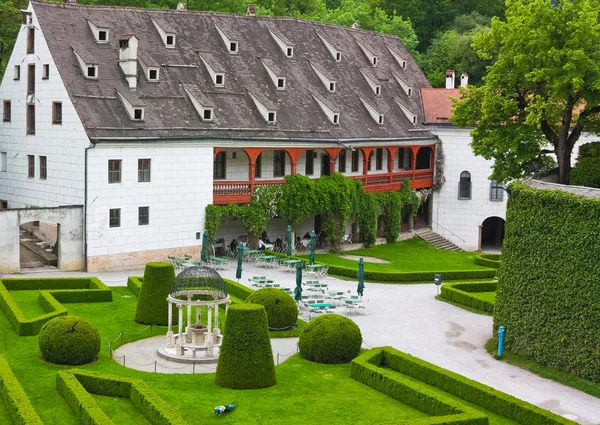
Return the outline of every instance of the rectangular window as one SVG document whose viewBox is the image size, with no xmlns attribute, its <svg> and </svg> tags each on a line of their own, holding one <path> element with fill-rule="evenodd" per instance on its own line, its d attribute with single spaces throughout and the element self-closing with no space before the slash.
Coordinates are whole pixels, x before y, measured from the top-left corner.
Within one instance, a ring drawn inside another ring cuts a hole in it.
<svg viewBox="0 0 600 425">
<path fill-rule="evenodd" d="M 213 179 L 226 179 L 226 157 L 225 152 L 221 151 L 216 156 L 214 160 L 213 167 Z"/>
<path fill-rule="evenodd" d="M 411 157 L 412 151 L 408 148 L 400 148 L 398 151 L 398 169 L 405 170 L 410 170 L 412 166 L 411 161 Z"/>
<path fill-rule="evenodd" d="M 11 120 L 11 101 L 9 100 L 5 100 L 3 103 L 3 121 L 6 122 L 10 122 Z"/>
<path fill-rule="evenodd" d="M 55 124 L 62 124 L 62 103 L 60 102 L 53 102 L 52 111 L 52 123 Z"/>
<path fill-rule="evenodd" d="M 120 160 L 109 160 L 108 163 L 108 183 L 120 183 L 121 181 L 121 169 L 122 161 Z"/>
<path fill-rule="evenodd" d="M 45 156 L 41 156 L 39 157 L 40 167 L 40 179 L 44 179 L 43 180 L 47 179 L 47 157 Z"/>
<path fill-rule="evenodd" d="M 338 172 L 343 173 L 347 172 L 346 171 L 346 152 L 345 150 L 341 150 L 338 157 Z"/>
<path fill-rule="evenodd" d="M 281 150 L 276 150 L 275 152 L 274 150 L 274 155 L 273 176 L 276 177 L 283 177 L 285 174 L 285 151 Z"/>
<path fill-rule="evenodd" d="M 0 171 L 3 172 L 7 172 L 7 152 L 1 152 L 0 155 Z"/>
<path fill-rule="evenodd" d="M 357 150 L 353 151 L 352 150 L 351 172 L 358 172 L 359 170 L 359 151 Z"/>
<path fill-rule="evenodd" d="M 27 33 L 27 54 L 34 53 L 35 37 L 35 28 L 33 27 L 29 27 Z"/>
<path fill-rule="evenodd" d="M 262 154 L 259 154 L 259 155 L 256 160 L 255 171 L 255 178 L 261 178 L 262 176 Z"/>
<path fill-rule="evenodd" d="M 314 174 L 314 151 L 312 150 L 308 150 L 307 149 L 306 154 L 305 175 L 309 176 Z"/>
<path fill-rule="evenodd" d="M 28 67 L 28 71 L 27 90 L 27 94 L 35 94 L 35 64 L 29 64 Z"/>
<path fill-rule="evenodd" d="M 138 210 L 138 225 L 148 225 L 149 223 L 149 206 L 145 206 L 143 207 L 139 207 Z"/>
<path fill-rule="evenodd" d="M 109 227 L 113 228 L 120 227 L 121 217 L 121 211 L 120 207 L 115 209 L 110 209 L 109 212 Z"/>
<path fill-rule="evenodd" d="M 498 184 L 496 180 L 492 180 L 490 186 L 490 200 L 493 201 L 502 201 L 503 199 L 503 194 L 504 192 L 503 185 L 499 183 Z"/>
<path fill-rule="evenodd" d="M 34 155 L 28 155 L 28 177 L 30 178 L 34 178 L 35 176 L 35 159 Z"/>
<path fill-rule="evenodd" d="M 20 65 L 15 65 L 14 68 L 14 75 L 13 79 L 16 80 L 20 80 Z"/>
<path fill-rule="evenodd" d="M 49 79 L 49 64 L 44 64 L 43 67 L 42 79 Z"/>
<path fill-rule="evenodd" d="M 35 135 L 35 105 L 27 105 L 26 120 L 27 125 L 26 132 L 27 135 Z"/>
<path fill-rule="evenodd" d="M 377 149 L 376 150 L 376 170 L 382 170 L 383 166 L 383 149 L 379 148 Z"/>
<path fill-rule="evenodd" d="M 151 159 L 138 159 L 138 182 L 150 182 L 150 173 Z"/>
<path fill-rule="evenodd" d="M 8 209 L 8 201 L 4 200 L 0 200 L 0 210 Z"/>
</svg>

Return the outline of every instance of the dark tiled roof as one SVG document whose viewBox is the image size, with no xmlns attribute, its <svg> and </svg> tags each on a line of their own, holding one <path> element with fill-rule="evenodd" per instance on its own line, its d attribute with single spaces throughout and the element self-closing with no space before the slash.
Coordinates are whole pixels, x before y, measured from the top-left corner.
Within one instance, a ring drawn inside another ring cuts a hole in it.
<svg viewBox="0 0 600 425">
<path fill-rule="evenodd" d="M 460 90 L 458 89 L 430 88 L 422 88 L 421 91 L 423 104 L 425 115 L 425 123 L 430 124 L 451 124 L 449 120 L 452 115 L 452 102 L 451 97 L 460 98 Z"/>
<path fill-rule="evenodd" d="M 412 125 L 394 100 L 406 105 L 422 122 L 423 112 L 419 89 L 430 85 L 400 40 L 394 36 L 289 18 L 255 17 L 204 12 L 83 6 L 67 4 L 32 2 L 39 24 L 69 94 L 89 136 L 93 138 L 116 137 L 149 137 L 288 138 L 332 139 L 407 138 L 429 136 L 420 124 Z M 118 62 L 120 36 L 133 33 L 139 41 L 138 55 L 147 65 L 160 64 L 160 82 L 148 82 L 138 64 L 137 92 L 131 93 Z M 184 88 L 185 83 L 200 97 L 199 92 L 214 105 L 214 122 L 205 122 L 200 119 Z M 117 94 L 129 93 L 145 105 L 144 122 L 132 122 Z M 91 57 L 99 66 L 97 80 L 84 78 L 71 46 L 75 47 L 79 54 Z M 249 92 L 277 110 L 277 124 L 267 124 L 259 114 Z M 225 71 L 225 87 L 216 88 L 198 53 Z M 332 125 L 313 97 L 317 93 L 324 103 L 339 108 L 341 126 Z M 99 22 L 110 31 L 109 44 L 95 44 L 88 22 Z M 286 90 L 276 90 L 262 61 L 273 64 L 286 79 Z M 382 85 L 382 96 L 376 96 L 358 69 L 367 67 Z M 287 59 L 269 32 L 270 28 L 294 46 L 293 58 Z M 326 76 L 337 81 L 336 92 L 329 93 L 309 64 L 316 63 Z M 176 48 L 166 48 L 152 20 L 165 30 L 176 34 Z M 377 125 L 362 103 L 361 98 L 385 115 L 385 126 Z M 232 40 L 239 42 L 239 54 L 229 54 L 216 26 Z M 336 63 L 318 34 L 342 52 L 342 62 Z M 378 67 L 372 69 L 357 41 L 378 57 Z M 414 90 L 409 98 L 393 77 L 393 71 Z M 390 52 L 390 48 L 407 60 L 406 70 L 401 68 Z"/>
</svg>

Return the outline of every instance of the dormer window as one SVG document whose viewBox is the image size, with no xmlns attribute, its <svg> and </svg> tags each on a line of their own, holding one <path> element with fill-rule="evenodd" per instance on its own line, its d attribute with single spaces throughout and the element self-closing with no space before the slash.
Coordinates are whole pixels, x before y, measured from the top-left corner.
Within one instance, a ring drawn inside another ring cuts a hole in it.
<svg viewBox="0 0 600 425">
<path fill-rule="evenodd" d="M 412 91 L 413 93 L 412 87 L 409 87 L 396 73 L 392 73 L 394 77 L 404 92 L 408 97 L 412 96 Z"/>
<path fill-rule="evenodd" d="M 381 88 L 380 86 L 376 86 L 375 89 L 375 93 L 376 95 L 380 95 L 381 93 Z"/>
<path fill-rule="evenodd" d="M 411 123 L 411 124 L 416 125 L 417 123 L 417 115 L 412 113 L 406 106 L 402 104 L 397 98 L 394 99 L 396 103 L 402 111 L 406 117 Z"/>
<path fill-rule="evenodd" d="M 319 33 L 317 31 L 317 34 L 329 52 L 333 59 L 337 62 L 341 62 L 341 58 L 342 58 L 341 52 L 337 49 L 330 43 Z"/>
<path fill-rule="evenodd" d="M 143 109 L 141 108 L 134 108 L 133 120 L 139 121 L 143 120 Z"/>
<path fill-rule="evenodd" d="M 260 94 L 257 93 L 255 94 L 248 92 L 255 105 L 258 111 L 265 122 L 269 124 L 276 124 L 276 111 L 274 105 L 266 98 Z"/>
<path fill-rule="evenodd" d="M 238 54 L 239 52 L 239 41 L 238 43 L 239 38 L 232 37 L 231 34 L 225 34 L 215 23 L 214 25 L 217 30 L 217 31 L 221 37 L 226 48 L 230 54 Z"/>
<path fill-rule="evenodd" d="M 117 96 L 121 101 L 131 120 L 134 121 L 144 121 L 145 115 L 145 106 L 134 93 L 129 91 L 122 93 L 117 90 Z"/>
<path fill-rule="evenodd" d="M 336 125 L 340 125 L 340 113 L 335 111 L 336 108 L 327 104 L 325 101 L 313 94 L 313 97 L 320 107 L 325 114 L 327 118 L 332 124 Z"/>
<path fill-rule="evenodd" d="M 218 86 L 223 86 L 224 84 L 224 75 L 222 74 L 216 74 L 215 77 L 215 85 Z"/>
<path fill-rule="evenodd" d="M 20 10 L 22 14 L 22 24 L 25 25 L 30 25 L 32 22 L 32 15 L 31 11 L 25 10 Z"/>
<path fill-rule="evenodd" d="M 360 98 L 360 99 L 364 106 L 367 110 L 376 123 L 380 125 L 383 125 L 384 121 L 384 114 L 379 111 L 373 106 L 368 102 L 362 98 Z"/>
<path fill-rule="evenodd" d="M 229 49 L 230 53 L 237 53 L 238 51 L 238 43 L 236 42 L 231 42 L 229 45 Z"/>
<path fill-rule="evenodd" d="M 276 112 L 268 112 L 268 123 L 275 123 L 276 121 Z"/>
<path fill-rule="evenodd" d="M 159 24 L 153 18 L 152 21 L 162 40 L 165 47 L 168 48 L 175 48 L 176 42 L 176 35 L 174 31 L 167 27 L 168 26 L 164 23 Z"/>
<path fill-rule="evenodd" d="M 148 80 L 151 81 L 158 81 L 159 77 L 159 70 L 157 69 L 149 69 L 148 72 Z"/>
<path fill-rule="evenodd" d="M 288 39 L 283 34 L 276 30 L 268 27 L 268 30 L 274 40 L 286 57 L 291 58 L 293 57 L 293 48 L 294 46 L 292 42 Z"/>
<path fill-rule="evenodd" d="M 174 48 L 175 42 L 175 36 L 173 35 L 167 35 L 166 38 L 166 43 L 164 43 L 168 46 L 173 46 Z"/>
<path fill-rule="evenodd" d="M 369 61 L 372 67 L 376 67 L 378 64 L 378 57 L 361 43 L 357 40 L 356 41 L 356 42 L 363 52 Z"/>
<path fill-rule="evenodd" d="M 137 56 L 137 59 L 144 75 L 149 82 L 158 82 L 160 77 L 160 65 L 148 55 L 142 54 L 141 56 Z M 135 67 L 128 72 L 137 79 L 138 72 Z M 131 62 L 125 61 L 120 63 L 126 64 Z M 133 36 L 130 40 L 134 40 Z M 131 52 L 132 55 L 134 52 Z"/>
<path fill-rule="evenodd" d="M 285 90 L 286 82 L 286 78 L 281 76 L 282 72 L 271 60 L 267 59 L 262 60 L 263 65 L 267 71 L 277 90 Z"/>
<path fill-rule="evenodd" d="M 325 73 L 318 67 L 314 65 L 316 64 L 311 63 L 310 65 L 321 81 L 325 87 L 329 92 L 335 92 L 336 88 L 336 81 L 326 76 Z"/>
<path fill-rule="evenodd" d="M 393 49 L 389 46 L 386 46 L 398 64 L 402 69 L 406 69 L 407 63 L 407 61 L 403 58 Z"/>
<path fill-rule="evenodd" d="M 338 123 L 339 125 L 339 119 L 340 115 L 339 113 L 335 113 L 333 116 L 333 124 L 337 125 Z"/>
<path fill-rule="evenodd" d="M 119 45 L 120 49 L 127 49 L 129 46 L 129 39 L 122 39 L 120 40 L 119 41 Z"/>
<path fill-rule="evenodd" d="M 98 41 L 100 41 L 104 42 L 108 41 L 108 32 L 104 30 L 100 30 L 98 33 Z"/>
<path fill-rule="evenodd" d="M 88 22 L 89 26 L 91 30 L 96 43 L 101 44 L 105 44 L 109 42 L 109 29 L 103 25 L 95 24 L 89 21 Z"/>
<path fill-rule="evenodd" d="M 93 79 L 97 78 L 97 66 L 87 66 L 87 72 L 86 74 L 87 78 Z"/>
<path fill-rule="evenodd" d="M 329 91 L 331 92 L 335 92 L 336 83 L 334 82 L 330 82 L 329 85 Z"/>
<path fill-rule="evenodd" d="M 361 68 L 363 69 L 359 69 L 365 80 L 369 85 L 372 90 L 376 96 L 380 96 L 381 94 L 381 86 L 378 81 L 376 77 L 371 73 L 369 69 Z"/>
<path fill-rule="evenodd" d="M 205 94 L 196 87 L 192 85 L 184 84 L 183 87 L 188 96 L 202 121 L 211 122 L 214 118 L 214 105 Z"/>
<path fill-rule="evenodd" d="M 292 57 L 293 55 L 293 48 L 289 47 L 288 47 L 286 51 L 286 56 L 288 57 Z"/>
<path fill-rule="evenodd" d="M 277 88 L 280 89 L 285 89 L 285 79 L 283 78 L 278 78 L 277 81 Z"/>
<path fill-rule="evenodd" d="M 372 65 L 373 67 L 377 66 L 377 57 L 375 56 L 374 55 L 371 59 Z"/>
<path fill-rule="evenodd" d="M 224 87 L 225 71 L 224 67 L 209 53 L 200 53 L 199 55 L 207 70 L 212 80 L 215 87 Z"/>
<path fill-rule="evenodd" d="M 212 121 L 212 109 L 204 109 L 203 112 L 203 117 L 202 117 L 204 121 Z"/>
<path fill-rule="evenodd" d="M 380 114 L 378 118 L 378 122 L 381 126 L 384 122 L 384 115 L 382 114 Z"/>
<path fill-rule="evenodd" d="M 82 48 L 78 48 L 78 51 L 73 50 L 81 69 L 83 76 L 87 79 L 97 79 L 99 72 L 97 63 L 99 63 L 91 54 Z"/>
</svg>

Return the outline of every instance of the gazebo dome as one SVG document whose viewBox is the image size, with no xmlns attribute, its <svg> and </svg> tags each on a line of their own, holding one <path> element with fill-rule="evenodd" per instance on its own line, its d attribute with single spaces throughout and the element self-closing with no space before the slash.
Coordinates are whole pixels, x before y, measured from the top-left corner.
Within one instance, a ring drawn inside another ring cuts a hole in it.
<svg viewBox="0 0 600 425">
<path fill-rule="evenodd" d="M 214 269 L 207 267 L 192 267 L 184 270 L 175 278 L 171 287 L 170 296 L 174 298 L 186 299 L 188 295 L 199 294 L 212 295 L 214 299 L 223 299 L 227 297 L 227 289 L 225 281 L 222 278 Z"/>
</svg>

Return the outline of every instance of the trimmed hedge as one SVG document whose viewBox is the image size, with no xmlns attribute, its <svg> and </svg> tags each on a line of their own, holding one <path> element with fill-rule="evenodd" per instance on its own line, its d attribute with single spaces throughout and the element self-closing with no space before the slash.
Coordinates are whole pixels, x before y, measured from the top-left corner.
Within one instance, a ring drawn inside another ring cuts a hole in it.
<svg viewBox="0 0 600 425">
<path fill-rule="evenodd" d="M 135 321 L 142 324 L 168 326 L 168 303 L 167 298 L 170 294 L 171 287 L 175 278 L 175 272 L 172 264 L 165 262 L 152 262 L 146 264 L 144 274 L 143 283 L 139 291 L 136 312 Z M 172 304 L 173 316 L 173 324 L 178 324 L 178 312 L 176 306 Z"/>
<path fill-rule="evenodd" d="M 233 304 L 228 310 L 225 326 L 225 332 L 218 360 L 215 381 L 218 386 L 236 389 L 254 389 L 271 387 L 276 384 L 276 378 L 272 350 L 268 332 L 267 317 L 264 307 L 256 304 Z"/>
<path fill-rule="evenodd" d="M 86 364 L 95 361 L 100 350 L 101 343 L 99 333 L 96 327 L 83 318 L 72 315 L 53 318 L 45 324 L 40 331 L 39 336 L 39 346 L 43 359 L 49 362 L 57 364 L 76 365 Z"/>
<path fill-rule="evenodd" d="M 276 330 L 284 330 L 295 326 L 298 318 L 298 307 L 295 301 L 290 295 L 278 288 L 265 288 L 255 291 L 246 298 L 245 302 L 262 305 L 265 308 L 269 329 Z"/>
<path fill-rule="evenodd" d="M 37 335 L 44 324 L 48 321 L 56 317 L 67 315 L 67 311 L 60 303 L 107 302 L 112 302 L 112 290 L 96 278 L 91 278 L 28 278 L 4 279 L 0 280 L 0 307 L 4 312 L 16 333 L 21 336 L 28 336 Z M 32 318 L 27 318 L 9 292 L 17 290 L 40 290 L 38 301 L 43 310 L 48 313 Z"/>
<path fill-rule="evenodd" d="M 302 358 L 318 363 L 333 364 L 348 363 L 359 354 L 362 343 L 362 336 L 359 328 L 352 320 L 340 315 L 334 314 L 327 314 L 315 318 L 309 322 L 302 332 L 299 339 L 299 353 Z"/>
<path fill-rule="evenodd" d="M 372 271 L 365 271 L 365 280 L 370 281 L 386 283 L 425 282 L 433 282 L 435 274 L 441 273 L 445 280 L 483 279 L 496 277 L 497 270 L 491 268 L 488 270 L 465 270 L 414 272 L 394 272 Z M 352 278 L 356 279 L 356 268 L 350 268 L 329 264 L 328 274 L 332 275 Z M 269 253 L 283 258 L 287 258 L 286 254 L 275 252 Z M 306 259 L 296 256 L 289 257 L 306 262 Z"/>
<path fill-rule="evenodd" d="M 521 183 L 513 183 L 511 187 L 511 193 L 507 206 L 506 228 L 494 315 L 494 336 L 499 326 L 506 326 L 505 347 L 507 351 L 526 356 L 537 362 L 566 371 L 589 380 L 600 382 L 600 355 L 598 342 L 600 338 L 600 261 L 600 199 L 580 197 L 563 191 L 534 189 Z"/>
<path fill-rule="evenodd" d="M 142 380 L 102 374 L 81 369 L 57 372 L 56 388 L 76 415 L 80 422 L 85 425 L 116 425 L 98 405 L 91 394 L 95 394 L 112 397 L 119 397 L 129 399 L 133 404 L 152 425 L 187 425 L 187 422 L 180 417 L 175 408 L 171 406 L 154 393 Z"/>
<path fill-rule="evenodd" d="M 570 184 L 574 185 L 600 188 L 600 142 L 594 142 L 583 144 L 579 147 L 576 166 L 571 170 L 570 179 Z"/>
<path fill-rule="evenodd" d="M 482 266 L 496 269 L 500 269 L 501 259 L 501 254 L 476 254 L 474 258 L 474 263 Z"/>
<path fill-rule="evenodd" d="M 244 285 L 228 279 L 224 279 L 225 283 L 226 281 L 228 295 L 236 297 L 242 300 L 246 300 L 251 294 L 255 292 L 253 289 L 249 288 Z"/>
<path fill-rule="evenodd" d="M 0 398 L 4 404 L 10 417 L 15 425 L 43 425 L 42 421 L 33 407 L 27 395 L 21 386 L 18 380 L 11 370 L 7 361 L 0 355 Z"/>
<path fill-rule="evenodd" d="M 495 304 L 489 301 L 480 299 L 472 296 L 471 293 L 476 292 L 489 292 L 496 291 L 497 286 L 497 282 L 493 281 L 494 282 L 472 282 L 458 283 L 442 285 L 440 295 L 441 298 L 487 313 L 492 314 L 494 310 Z"/>
<path fill-rule="evenodd" d="M 143 282 L 143 276 L 129 276 L 128 278 L 127 285 L 128 289 L 137 297 L 139 297 L 139 295 Z"/>
<path fill-rule="evenodd" d="M 389 347 L 374 348 L 353 361 L 350 376 L 364 383 L 364 370 L 368 365 L 383 368 L 383 367 L 427 384 L 470 403 L 474 404 L 499 415 L 525 425 L 576 425 L 574 422 L 480 383 Z M 393 388 L 394 382 L 380 383 L 383 392 Z M 410 405 L 419 409 L 423 408 L 432 409 L 437 407 L 424 405 L 418 406 Z"/>
</svg>

